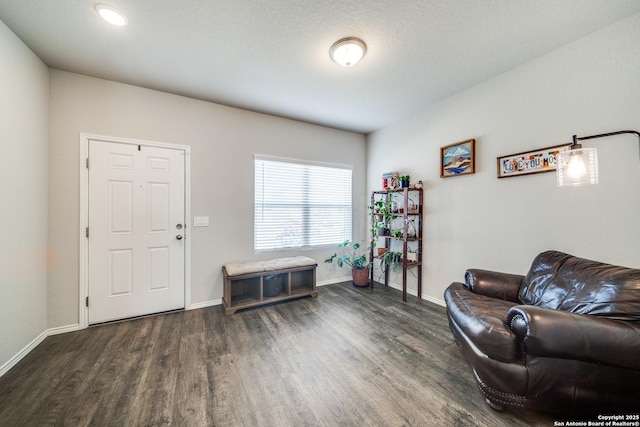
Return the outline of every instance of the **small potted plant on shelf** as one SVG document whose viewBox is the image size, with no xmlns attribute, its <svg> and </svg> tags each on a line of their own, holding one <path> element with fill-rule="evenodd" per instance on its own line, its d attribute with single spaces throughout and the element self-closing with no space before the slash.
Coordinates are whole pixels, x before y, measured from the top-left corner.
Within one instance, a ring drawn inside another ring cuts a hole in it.
<svg viewBox="0 0 640 427">
<path fill-rule="evenodd" d="M 393 230 L 390 232 L 390 236 L 397 239 L 402 239 L 403 237 L 403 230 L 401 229 L 397 229 L 399 230 Z"/>
<path fill-rule="evenodd" d="M 379 199 L 374 202 L 374 213 L 372 221 L 372 233 L 375 235 L 384 236 L 388 236 L 390 232 L 389 227 L 392 221 L 399 217 L 393 213 L 393 201 L 389 198 L 387 199 Z"/>
<path fill-rule="evenodd" d="M 325 260 L 325 263 L 332 263 L 335 259 L 339 267 L 347 266 L 351 267 L 352 271 L 353 284 L 356 286 L 363 287 L 368 286 L 370 264 L 367 259 L 366 254 L 367 248 L 363 248 L 360 243 L 359 243 L 346 240 L 337 247 L 340 249 L 341 255 L 335 253 L 330 257 Z"/>
<path fill-rule="evenodd" d="M 410 186 L 410 177 L 409 175 L 405 175 L 400 177 L 401 188 L 409 188 Z"/>
<path fill-rule="evenodd" d="M 418 212 L 418 206 L 414 199 L 410 197 L 408 199 L 408 213 L 415 214 L 419 213 Z"/>
<path fill-rule="evenodd" d="M 406 219 L 407 227 L 407 237 L 410 238 L 414 238 L 417 236 L 417 232 L 415 224 L 413 220 L 411 219 Z"/>
<path fill-rule="evenodd" d="M 388 267 L 392 267 L 393 271 L 396 271 L 397 264 L 401 262 L 402 258 L 402 252 L 389 250 L 383 254 L 380 258 L 380 265 L 381 273 L 384 273 Z"/>
<path fill-rule="evenodd" d="M 381 248 L 377 248 L 378 257 L 382 257 L 388 250 L 388 248 L 384 247 L 379 247 Z"/>
</svg>

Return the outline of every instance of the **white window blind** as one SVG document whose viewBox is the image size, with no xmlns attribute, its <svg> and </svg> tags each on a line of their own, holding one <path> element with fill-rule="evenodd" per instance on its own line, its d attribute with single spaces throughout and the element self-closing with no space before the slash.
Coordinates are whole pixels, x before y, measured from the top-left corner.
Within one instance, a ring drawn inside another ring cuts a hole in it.
<svg viewBox="0 0 640 427">
<path fill-rule="evenodd" d="M 293 248 L 301 248 L 342 243 L 345 239 L 351 239 L 352 221 L 352 171 L 350 167 L 318 164 L 301 161 L 255 156 L 255 201 L 254 224 L 254 250 L 259 251 Z"/>
</svg>

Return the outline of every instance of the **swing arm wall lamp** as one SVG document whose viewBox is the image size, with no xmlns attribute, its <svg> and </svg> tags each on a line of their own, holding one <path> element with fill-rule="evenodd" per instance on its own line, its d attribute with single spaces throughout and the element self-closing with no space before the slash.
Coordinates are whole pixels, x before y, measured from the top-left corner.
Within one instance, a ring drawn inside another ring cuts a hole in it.
<svg viewBox="0 0 640 427">
<path fill-rule="evenodd" d="M 558 154 L 556 159 L 557 163 L 557 186 L 577 186 L 598 183 L 598 169 L 597 150 L 594 148 L 584 148 L 577 142 L 586 140 L 625 134 L 633 134 L 637 136 L 640 145 L 640 132 L 632 130 L 624 130 L 619 131 L 582 137 L 573 136 L 573 142 L 569 149 Z"/>
</svg>

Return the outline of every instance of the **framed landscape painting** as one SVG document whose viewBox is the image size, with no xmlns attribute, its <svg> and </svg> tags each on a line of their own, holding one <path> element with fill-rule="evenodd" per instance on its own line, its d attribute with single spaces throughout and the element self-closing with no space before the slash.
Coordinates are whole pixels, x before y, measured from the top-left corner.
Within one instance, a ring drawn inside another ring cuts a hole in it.
<svg viewBox="0 0 640 427">
<path fill-rule="evenodd" d="M 470 140 L 463 141 L 442 147 L 441 148 L 440 158 L 441 162 L 440 171 L 440 176 L 443 178 L 471 174 L 475 173 L 475 139 L 468 139 Z"/>
</svg>

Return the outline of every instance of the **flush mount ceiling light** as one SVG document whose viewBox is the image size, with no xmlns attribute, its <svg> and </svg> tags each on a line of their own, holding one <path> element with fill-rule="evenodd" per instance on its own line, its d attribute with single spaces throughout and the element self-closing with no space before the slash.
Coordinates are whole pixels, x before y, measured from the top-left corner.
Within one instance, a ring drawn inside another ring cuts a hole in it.
<svg viewBox="0 0 640 427">
<path fill-rule="evenodd" d="M 95 7 L 96 10 L 101 17 L 111 24 L 117 26 L 124 26 L 128 24 L 128 20 L 126 16 L 112 7 L 108 5 L 104 4 L 96 4 Z"/>
<path fill-rule="evenodd" d="M 330 56 L 333 61 L 344 67 L 350 67 L 354 65 L 363 58 L 366 52 L 366 44 L 360 39 L 353 37 L 348 37 L 337 41 L 330 47 Z"/>
</svg>

